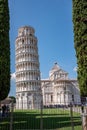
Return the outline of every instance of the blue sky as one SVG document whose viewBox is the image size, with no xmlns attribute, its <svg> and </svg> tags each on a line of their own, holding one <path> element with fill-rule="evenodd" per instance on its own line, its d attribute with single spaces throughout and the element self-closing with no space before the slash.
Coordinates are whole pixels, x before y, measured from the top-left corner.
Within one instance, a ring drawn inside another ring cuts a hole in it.
<svg viewBox="0 0 87 130">
<path fill-rule="evenodd" d="M 15 40 L 17 36 L 18 32 L 18 28 L 19 28 L 22 26 L 29 25 L 35 28 L 35 34 L 38 39 L 38 47 L 39 53 L 40 69 L 42 76 L 42 78 L 48 78 L 50 69 L 52 68 L 54 63 L 57 62 L 60 66 L 63 69 L 69 73 L 69 77 L 71 78 L 75 78 L 77 77 L 77 73 L 72 69 L 77 66 L 76 64 L 76 60 L 74 46 L 74 36 L 73 32 L 72 13 L 72 0 L 9 0 L 10 18 L 10 35 L 11 55 L 11 73 L 14 73 L 15 71 Z M 11 90 L 10 95 L 13 95 L 15 91 L 15 81 L 13 77 L 11 80 Z"/>
</svg>

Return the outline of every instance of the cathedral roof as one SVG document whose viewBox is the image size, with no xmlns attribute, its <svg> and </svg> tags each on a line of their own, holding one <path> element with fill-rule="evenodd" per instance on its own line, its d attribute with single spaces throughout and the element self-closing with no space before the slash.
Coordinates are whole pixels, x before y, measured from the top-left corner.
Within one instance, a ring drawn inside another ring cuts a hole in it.
<svg viewBox="0 0 87 130">
<path fill-rule="evenodd" d="M 55 62 L 53 67 L 52 68 L 49 72 L 49 76 L 54 75 L 52 74 L 58 73 L 69 74 L 67 72 L 60 68 L 60 66 L 56 63 L 58 62 Z"/>
<path fill-rule="evenodd" d="M 58 62 L 55 62 L 53 67 L 52 67 L 51 71 L 56 71 L 60 69 L 60 66 L 56 63 Z"/>
</svg>

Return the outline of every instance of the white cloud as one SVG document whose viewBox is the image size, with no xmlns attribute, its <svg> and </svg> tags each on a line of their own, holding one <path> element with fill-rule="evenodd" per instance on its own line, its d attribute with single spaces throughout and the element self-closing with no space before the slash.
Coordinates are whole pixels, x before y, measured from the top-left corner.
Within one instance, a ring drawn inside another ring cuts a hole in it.
<svg viewBox="0 0 87 130">
<path fill-rule="evenodd" d="M 10 89 L 9 96 L 15 96 L 16 94 L 16 88 L 15 81 L 16 75 L 15 77 L 15 72 L 11 74 L 10 83 L 11 87 L 10 85 Z"/>
<path fill-rule="evenodd" d="M 77 72 L 77 68 L 78 70 L 77 66 L 73 68 L 73 71 Z"/>
<path fill-rule="evenodd" d="M 15 72 L 11 74 L 11 80 L 15 80 L 15 76 L 16 78 L 15 73 Z"/>
</svg>

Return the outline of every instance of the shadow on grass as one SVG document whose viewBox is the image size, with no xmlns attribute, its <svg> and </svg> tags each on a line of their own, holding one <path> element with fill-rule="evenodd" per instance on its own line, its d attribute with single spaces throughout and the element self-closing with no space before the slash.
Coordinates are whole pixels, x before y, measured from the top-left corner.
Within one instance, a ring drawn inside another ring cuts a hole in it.
<svg viewBox="0 0 87 130">
<path fill-rule="evenodd" d="M 28 111 L 24 112 L 14 112 L 13 117 L 13 130 L 18 130 L 16 129 L 20 130 L 23 129 L 21 130 L 28 129 L 40 129 L 40 125 L 41 119 L 40 113 L 36 112 L 33 112 Z M 66 128 L 66 130 L 67 130 L 67 127 L 71 127 L 71 119 L 68 113 L 58 113 L 60 114 L 52 113 L 54 114 L 48 113 L 49 114 L 45 113 L 47 114 L 43 114 L 43 129 L 55 129 L 62 128 Z M 10 119 L 6 118 L 4 118 L 0 123 L 0 130 L 9 130 L 10 124 L 9 126 Z M 81 120 L 80 116 L 77 116 L 73 117 L 74 122 L 74 126 L 78 126 L 81 125 Z"/>
</svg>

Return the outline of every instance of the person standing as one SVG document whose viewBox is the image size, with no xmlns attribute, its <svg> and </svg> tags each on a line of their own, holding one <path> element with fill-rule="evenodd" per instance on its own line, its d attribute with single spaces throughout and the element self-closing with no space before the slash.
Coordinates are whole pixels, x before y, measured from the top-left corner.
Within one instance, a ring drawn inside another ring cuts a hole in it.
<svg viewBox="0 0 87 130">
<path fill-rule="evenodd" d="M 2 117 L 4 117 L 6 112 L 6 105 L 3 105 L 2 108 Z"/>
</svg>

